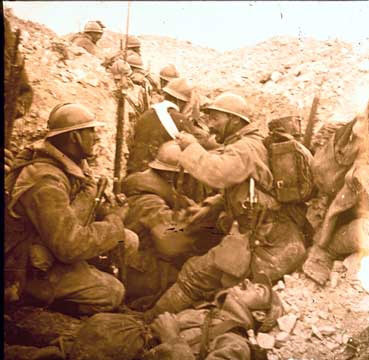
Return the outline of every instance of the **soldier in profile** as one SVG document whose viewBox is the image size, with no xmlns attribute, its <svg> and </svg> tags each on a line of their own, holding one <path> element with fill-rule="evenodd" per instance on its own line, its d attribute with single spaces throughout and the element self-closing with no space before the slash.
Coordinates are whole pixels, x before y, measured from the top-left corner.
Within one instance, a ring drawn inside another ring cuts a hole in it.
<svg viewBox="0 0 369 360">
<path fill-rule="evenodd" d="M 96 43 L 101 39 L 105 26 L 99 21 L 88 21 L 85 26 L 84 31 L 76 34 L 71 38 L 71 42 L 83 48 L 87 51 L 93 55 L 97 55 L 97 48 Z"/>
</svg>

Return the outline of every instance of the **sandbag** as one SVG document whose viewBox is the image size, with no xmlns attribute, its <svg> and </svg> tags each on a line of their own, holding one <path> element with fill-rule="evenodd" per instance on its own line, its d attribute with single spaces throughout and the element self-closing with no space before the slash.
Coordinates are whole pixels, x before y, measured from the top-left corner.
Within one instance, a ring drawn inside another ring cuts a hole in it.
<svg viewBox="0 0 369 360">
<path fill-rule="evenodd" d="M 71 360 L 129 360 L 138 358 L 144 350 L 150 332 L 143 322 L 131 315 L 124 314 L 104 313 L 100 313 L 89 318 L 80 330 L 72 349 L 70 357 Z"/>
</svg>

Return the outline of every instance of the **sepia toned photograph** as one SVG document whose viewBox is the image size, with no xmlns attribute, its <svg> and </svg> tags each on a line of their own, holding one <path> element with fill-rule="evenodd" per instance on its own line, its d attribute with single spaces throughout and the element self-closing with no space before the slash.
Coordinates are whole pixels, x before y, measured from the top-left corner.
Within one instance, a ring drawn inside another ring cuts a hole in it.
<svg viewBox="0 0 369 360">
<path fill-rule="evenodd" d="M 369 1 L 2 1 L 3 29 L 3 92 L 4 96 L 3 159 L 3 360 L 369 360 Z"/>
</svg>

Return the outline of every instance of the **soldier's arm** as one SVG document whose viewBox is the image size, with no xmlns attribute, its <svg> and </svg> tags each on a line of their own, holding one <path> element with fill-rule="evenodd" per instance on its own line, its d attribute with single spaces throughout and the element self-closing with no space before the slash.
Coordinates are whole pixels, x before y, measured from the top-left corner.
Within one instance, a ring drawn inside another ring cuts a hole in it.
<svg viewBox="0 0 369 360">
<path fill-rule="evenodd" d="M 266 155 L 266 151 L 262 143 L 259 144 L 256 140 L 244 138 L 233 144 L 226 146 L 218 151 L 206 151 L 199 143 L 191 143 L 182 153 L 180 159 L 180 164 L 194 177 L 200 181 L 211 187 L 221 189 L 226 188 L 241 183 L 255 173 L 260 171 L 260 168 L 270 173 L 264 161 Z"/>
<path fill-rule="evenodd" d="M 67 187 L 63 179 L 55 175 L 44 176 L 36 185 L 21 196 L 20 201 L 27 215 L 39 234 L 42 241 L 59 261 L 66 263 L 72 263 L 78 261 L 90 259 L 115 247 L 122 236 L 124 229 L 122 221 L 118 215 L 110 214 L 102 222 L 94 222 L 87 226 L 84 226 L 71 205 Z"/>
</svg>

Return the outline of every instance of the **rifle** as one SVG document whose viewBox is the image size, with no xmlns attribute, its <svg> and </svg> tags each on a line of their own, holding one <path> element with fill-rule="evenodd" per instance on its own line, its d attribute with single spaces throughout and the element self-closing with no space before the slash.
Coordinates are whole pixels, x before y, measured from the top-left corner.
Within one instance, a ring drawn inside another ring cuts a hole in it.
<svg viewBox="0 0 369 360">
<path fill-rule="evenodd" d="M 125 98 L 126 94 L 124 89 L 120 88 L 118 92 L 117 124 L 116 137 L 116 144 L 114 164 L 114 174 L 113 191 L 118 201 L 121 190 L 120 186 L 121 184 L 121 173 L 122 151 L 123 146 L 124 126 L 124 118 L 126 114 L 125 107 Z M 117 256 L 118 260 L 118 269 L 119 273 L 118 277 L 121 282 L 125 284 L 126 276 L 126 271 L 124 251 L 125 251 L 124 241 L 124 237 L 118 244 L 118 252 Z M 127 57 L 128 32 L 129 28 L 130 2 L 128 1 L 127 15 L 126 24 L 126 33 L 124 55 L 124 60 L 126 63 Z"/>
<path fill-rule="evenodd" d="M 313 135 L 313 131 L 316 121 L 316 113 L 319 101 L 319 96 L 314 96 L 310 111 L 309 117 L 306 130 L 305 129 L 305 134 L 303 140 L 303 144 L 306 148 L 310 149 L 312 137 Z"/>
<path fill-rule="evenodd" d="M 107 178 L 103 176 L 99 179 L 97 186 L 97 191 L 96 196 L 88 214 L 88 216 L 85 223 L 85 226 L 89 225 L 93 220 L 96 212 L 102 201 L 103 195 L 107 186 L 108 182 Z"/>
<path fill-rule="evenodd" d="M 20 41 L 20 37 L 21 33 L 20 29 L 17 29 L 15 37 L 14 49 L 11 58 L 11 65 L 9 83 L 12 90 L 8 95 L 8 101 L 5 102 L 5 108 L 4 106 L 6 128 L 5 147 L 9 149 L 14 126 L 15 119 L 16 115 L 16 105 L 20 87 L 21 79 L 21 73 L 23 69 L 24 64 L 24 60 L 22 57 L 21 64 L 17 65 L 18 52 L 18 48 Z"/>
</svg>

